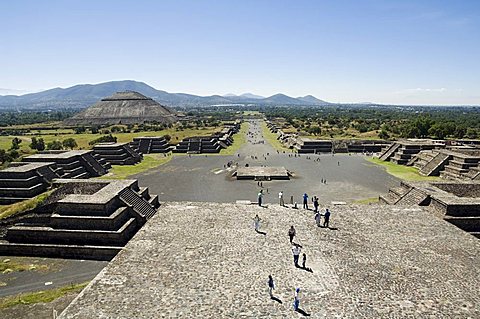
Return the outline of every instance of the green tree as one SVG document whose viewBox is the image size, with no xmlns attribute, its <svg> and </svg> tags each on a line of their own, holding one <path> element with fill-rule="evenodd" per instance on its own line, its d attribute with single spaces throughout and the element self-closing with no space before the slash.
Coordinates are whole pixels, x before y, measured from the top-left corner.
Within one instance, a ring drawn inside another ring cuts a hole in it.
<svg viewBox="0 0 480 319">
<path fill-rule="evenodd" d="M 74 138 L 68 138 L 64 140 L 63 140 L 62 144 L 64 148 L 70 148 L 72 150 L 76 147 L 78 146 L 77 143 Z"/>
<path fill-rule="evenodd" d="M 20 143 L 23 141 L 17 137 L 14 137 L 12 140 L 12 144 L 10 149 L 13 150 L 18 150 L 20 147 Z"/>
<path fill-rule="evenodd" d="M 55 141 L 52 141 L 47 144 L 47 148 L 50 150 L 59 150 L 63 149 L 63 145 L 61 141 L 57 140 L 53 140 Z"/>
</svg>

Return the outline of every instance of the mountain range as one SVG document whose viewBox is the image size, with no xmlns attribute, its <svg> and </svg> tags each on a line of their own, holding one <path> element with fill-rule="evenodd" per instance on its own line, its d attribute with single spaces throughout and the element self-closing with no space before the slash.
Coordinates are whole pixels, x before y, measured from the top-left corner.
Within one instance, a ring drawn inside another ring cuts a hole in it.
<svg viewBox="0 0 480 319">
<path fill-rule="evenodd" d="M 84 108 L 90 106 L 96 102 L 117 92 L 124 91 L 136 91 L 157 101 L 161 104 L 174 107 L 192 107 L 216 105 L 241 104 L 270 105 L 326 106 L 331 104 L 310 95 L 295 98 L 282 94 L 278 94 L 268 97 L 264 97 L 248 93 L 237 95 L 229 94 L 222 96 L 218 95 L 206 96 L 200 96 L 183 93 L 169 93 L 165 91 L 158 90 L 142 82 L 127 80 L 122 81 L 113 81 L 97 84 L 85 84 L 77 85 L 67 88 L 56 88 L 36 93 L 32 93 L 23 95 L 10 95 L 0 96 L 0 109 L 10 109 L 20 110 L 24 109 L 35 110 L 49 110 L 71 108 Z"/>
</svg>

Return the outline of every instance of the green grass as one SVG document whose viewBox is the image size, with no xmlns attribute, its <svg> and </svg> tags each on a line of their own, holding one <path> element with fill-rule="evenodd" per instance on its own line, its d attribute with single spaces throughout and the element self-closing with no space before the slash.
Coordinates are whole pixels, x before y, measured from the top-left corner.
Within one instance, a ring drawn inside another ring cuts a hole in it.
<svg viewBox="0 0 480 319">
<path fill-rule="evenodd" d="M 281 151 L 285 151 L 292 152 L 292 150 L 284 146 L 277 138 L 277 134 L 270 131 L 267 126 L 265 121 L 263 121 L 261 125 L 263 135 L 266 141 L 271 144 L 274 149 Z"/>
<path fill-rule="evenodd" d="M 388 173 L 400 179 L 408 181 L 436 181 L 440 180 L 440 177 L 434 176 L 423 176 L 418 173 L 418 169 L 414 167 L 396 164 L 396 163 L 385 161 L 383 161 L 377 158 L 368 158 L 367 160 L 372 163 L 385 167 L 387 172 Z"/>
<path fill-rule="evenodd" d="M 48 191 L 33 198 L 27 200 L 12 204 L 8 205 L 0 205 L 0 219 L 6 218 L 25 211 L 30 210 L 35 208 L 45 201 L 50 195 L 53 191 Z"/>
<path fill-rule="evenodd" d="M 113 165 L 108 174 L 101 177 L 103 179 L 125 179 L 129 176 L 137 174 L 164 164 L 170 161 L 173 156 L 171 155 L 164 157 L 163 154 L 145 154 L 143 160 L 139 163 L 135 165 Z"/>
<path fill-rule="evenodd" d="M 377 203 L 379 202 L 379 198 L 377 197 L 370 197 L 372 198 L 367 198 L 353 201 L 354 204 L 360 204 L 365 205 Z"/>
<path fill-rule="evenodd" d="M 27 271 L 44 271 L 49 269 L 48 265 L 39 264 L 27 263 L 22 263 L 20 262 L 16 259 L 13 260 L 9 258 L 0 262 L 0 273 L 20 272 Z"/>
<path fill-rule="evenodd" d="M 20 295 L 5 297 L 0 299 L 0 309 L 3 309 L 18 305 L 22 305 L 40 303 L 47 303 L 59 298 L 69 293 L 77 293 L 84 289 L 88 284 L 88 282 L 78 284 L 74 284 L 54 289 L 30 293 L 18 294 Z"/>
<path fill-rule="evenodd" d="M 239 132 L 234 135 L 233 138 L 233 143 L 227 148 L 220 151 L 219 155 L 232 155 L 236 153 L 246 142 L 247 141 L 246 136 L 247 133 L 249 128 L 249 123 L 245 122 L 244 121 L 241 125 Z"/>
</svg>

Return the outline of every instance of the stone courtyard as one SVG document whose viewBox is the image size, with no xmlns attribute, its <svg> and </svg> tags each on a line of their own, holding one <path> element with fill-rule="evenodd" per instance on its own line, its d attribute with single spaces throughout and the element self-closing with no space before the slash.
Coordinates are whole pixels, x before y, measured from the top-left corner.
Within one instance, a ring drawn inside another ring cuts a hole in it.
<svg viewBox="0 0 480 319">
<path fill-rule="evenodd" d="M 480 318 L 480 292 L 478 288 L 480 277 L 480 242 L 472 236 L 421 209 L 379 205 L 369 206 L 332 206 L 331 229 L 316 227 L 312 211 L 294 209 L 272 204 L 268 206 L 188 202 L 177 203 L 173 202 L 163 206 L 62 314 L 59 318 L 292 318 L 303 316 L 291 310 L 295 287 L 300 287 L 300 309 L 314 318 Z M 294 267 L 291 249 L 287 233 L 292 224 L 298 233 L 294 241 L 302 245 L 312 272 Z M 277 284 L 274 294 L 281 302 L 270 300 L 267 289 L 267 280 L 270 273 Z M 262 220 L 261 231 L 267 234 L 256 233 L 253 228 L 253 219 L 257 213 Z"/>
</svg>

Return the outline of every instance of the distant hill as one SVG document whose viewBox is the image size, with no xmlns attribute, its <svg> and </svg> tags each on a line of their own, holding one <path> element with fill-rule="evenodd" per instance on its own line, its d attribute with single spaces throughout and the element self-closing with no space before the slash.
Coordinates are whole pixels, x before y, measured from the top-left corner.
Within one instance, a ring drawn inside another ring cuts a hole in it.
<svg viewBox="0 0 480 319">
<path fill-rule="evenodd" d="M 130 80 L 123 81 L 114 81 L 97 84 L 85 84 L 77 85 L 67 88 L 56 88 L 36 93 L 27 94 L 18 96 L 12 95 L 0 96 L 0 109 L 19 109 L 42 110 L 72 108 L 85 108 L 92 105 L 100 100 L 117 92 L 126 91 L 135 91 L 153 99 L 166 106 L 183 107 L 204 106 L 224 104 L 246 104 L 269 105 L 290 105 L 319 106 L 325 105 L 329 103 L 316 98 L 310 95 L 303 97 L 295 98 L 282 94 L 278 94 L 268 97 L 264 97 L 248 93 L 237 96 L 231 94 L 224 96 L 217 95 L 207 96 L 199 96 L 183 93 L 169 93 L 165 91 L 158 90 L 144 83 Z"/>
</svg>

